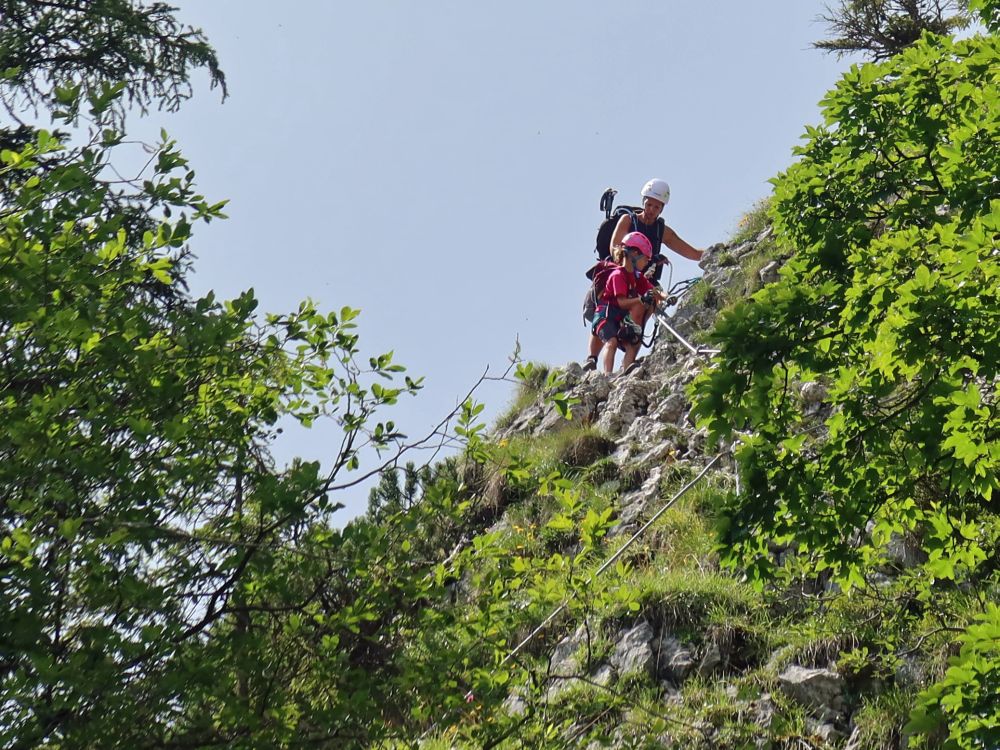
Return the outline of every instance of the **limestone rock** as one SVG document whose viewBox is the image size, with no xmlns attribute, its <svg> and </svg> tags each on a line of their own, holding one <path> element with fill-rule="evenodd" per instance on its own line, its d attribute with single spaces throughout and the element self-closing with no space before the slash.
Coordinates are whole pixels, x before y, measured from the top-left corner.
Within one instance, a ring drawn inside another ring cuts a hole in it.
<svg viewBox="0 0 1000 750">
<path fill-rule="evenodd" d="M 564 384 L 572 386 L 576 384 L 579 380 L 585 376 L 587 371 L 585 371 L 579 362 L 573 361 L 566 364 L 561 370 Z"/>
<path fill-rule="evenodd" d="M 827 397 L 827 388 L 822 384 L 814 381 L 810 381 L 805 383 L 801 386 L 800 393 L 803 403 L 803 413 L 806 415 L 814 415 L 819 413 L 822 408 Z"/>
<path fill-rule="evenodd" d="M 758 700 L 754 701 L 751 705 L 752 710 L 755 716 L 755 723 L 765 729 L 769 727 L 773 719 L 776 709 L 774 702 L 769 693 L 763 693 Z"/>
<path fill-rule="evenodd" d="M 601 409 L 601 413 L 596 426 L 606 434 L 613 436 L 619 436 L 625 433 L 636 418 L 645 414 L 650 394 L 656 391 L 659 386 L 653 381 L 636 381 L 622 382 L 620 386 L 613 389 L 609 397 Z"/>
<path fill-rule="evenodd" d="M 811 709 L 815 716 L 822 720 L 843 719 L 846 708 L 845 697 L 845 682 L 842 676 L 832 670 L 820 668 L 812 669 L 794 665 L 784 671 L 778 678 L 782 691 L 795 701 Z"/>
<path fill-rule="evenodd" d="M 508 438 L 520 434 L 531 433 L 533 429 L 542 419 L 547 414 L 547 409 L 543 406 L 539 404 L 533 404 L 520 412 L 507 427 L 497 431 L 496 435 L 498 439 Z"/>
<path fill-rule="evenodd" d="M 574 681 L 571 676 L 579 674 L 581 669 L 579 658 L 580 651 L 586 642 L 588 628 L 582 624 L 575 632 L 564 637 L 555 647 L 550 657 L 549 666 L 549 674 L 558 676 L 552 677 L 546 693 L 546 700 L 556 700 Z"/>
<path fill-rule="evenodd" d="M 518 717 L 525 715 L 528 707 L 527 701 L 520 695 L 512 692 L 503 703 L 503 709 L 509 716 Z"/>
<path fill-rule="evenodd" d="M 732 257 L 738 259 L 742 258 L 747 255 L 755 249 L 757 243 L 756 243 L 755 239 L 750 239 L 734 247 L 730 252 Z"/>
<path fill-rule="evenodd" d="M 576 424 L 591 422 L 596 418 L 603 402 L 608 398 L 612 390 L 611 379 L 602 372 L 590 371 L 582 373 L 572 386 L 564 390 L 568 398 L 579 400 L 569 408 L 572 415 L 571 423 Z M 567 421 L 553 404 L 547 403 L 540 407 L 543 412 L 532 429 L 533 434 L 540 435 L 555 431 L 567 425 Z M 567 385 L 574 381 L 567 379 Z"/>
<path fill-rule="evenodd" d="M 827 396 L 827 390 L 822 384 L 814 381 L 809 381 L 802 384 L 800 393 L 804 403 L 808 405 L 822 402 Z"/>
<path fill-rule="evenodd" d="M 706 646 L 698 665 L 697 670 L 697 674 L 704 678 L 708 678 L 718 669 L 723 665 L 724 661 L 721 651 L 717 643 L 713 641 L 709 641 Z"/>
<path fill-rule="evenodd" d="M 654 635 L 652 627 L 646 621 L 642 621 L 635 626 L 621 635 L 615 646 L 610 662 L 621 675 L 652 674 L 654 663 L 654 656 L 652 646 Z"/>
<path fill-rule="evenodd" d="M 819 738 L 825 743 L 831 743 L 842 739 L 844 736 L 833 723 L 820 721 L 807 716 L 805 722 L 807 731 L 812 735 Z"/>
<path fill-rule="evenodd" d="M 645 356 L 644 363 L 650 378 L 660 380 L 662 375 L 666 374 L 673 369 L 673 365 L 677 362 L 680 352 L 674 348 L 667 346 L 660 346 L 658 345 L 653 347 L 649 353 Z"/>
<path fill-rule="evenodd" d="M 678 424 L 687 413 L 690 407 L 690 403 L 687 397 L 682 393 L 671 393 L 654 405 L 651 405 L 650 414 L 651 418 L 657 421 L 668 424 Z"/>
<path fill-rule="evenodd" d="M 695 666 L 695 660 L 692 651 L 672 635 L 662 632 L 658 644 L 658 670 L 660 674 L 666 677 L 676 684 L 681 684 Z"/>
<path fill-rule="evenodd" d="M 908 534 L 904 536 L 893 532 L 886 547 L 888 562 L 898 568 L 905 570 L 912 569 L 926 562 L 927 556 L 918 539 Z"/>
<path fill-rule="evenodd" d="M 604 687 L 611 685 L 615 680 L 617 674 L 614 667 L 609 664 L 602 664 L 591 674 L 589 679 L 595 684 Z"/>
<path fill-rule="evenodd" d="M 621 508 L 618 521 L 610 535 L 613 536 L 623 531 L 638 520 L 644 513 L 653 501 L 659 499 L 660 495 L 659 483 L 662 469 L 658 467 L 651 471 L 649 476 L 638 490 L 622 496 L 621 501 Z"/>
<path fill-rule="evenodd" d="M 691 458 L 703 455 L 708 434 L 705 429 L 699 429 L 689 435 L 688 442 L 688 448 L 681 458 Z"/>
<path fill-rule="evenodd" d="M 762 268 L 759 273 L 759 277 L 763 285 L 770 284 L 776 282 L 779 278 L 779 271 L 781 264 L 777 261 L 771 261 Z"/>
<path fill-rule="evenodd" d="M 575 632 L 562 638 L 554 649 L 550 658 L 549 665 L 550 673 L 565 675 L 576 672 L 579 668 L 578 653 L 586 641 L 587 628 L 582 624 Z"/>
<path fill-rule="evenodd" d="M 668 680 L 661 680 L 660 683 L 664 703 L 669 706 L 682 706 L 684 702 L 683 695 L 677 686 Z"/>
<path fill-rule="evenodd" d="M 673 454 L 675 447 L 674 438 L 677 432 L 649 415 L 638 418 L 632 423 L 624 437 L 619 442 L 619 446 L 614 455 L 617 462 L 623 465 L 627 463 L 637 465 L 656 464 Z"/>
<path fill-rule="evenodd" d="M 702 269 L 717 266 L 720 255 L 725 252 L 726 247 L 725 243 L 715 243 L 704 250 L 699 265 Z"/>
</svg>

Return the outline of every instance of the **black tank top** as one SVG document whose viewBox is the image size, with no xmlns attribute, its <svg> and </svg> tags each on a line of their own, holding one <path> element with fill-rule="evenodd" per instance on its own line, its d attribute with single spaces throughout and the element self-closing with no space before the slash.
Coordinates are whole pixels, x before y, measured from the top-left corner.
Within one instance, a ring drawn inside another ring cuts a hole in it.
<svg viewBox="0 0 1000 750">
<path fill-rule="evenodd" d="M 633 231 L 638 231 L 648 238 L 653 249 L 653 257 L 660 255 L 663 229 L 664 224 L 661 218 L 657 218 L 653 225 L 647 225 L 640 220 L 638 214 L 633 214 Z M 651 279 L 654 283 L 658 282 L 662 273 L 663 266 L 658 264 L 652 275 Z"/>
</svg>

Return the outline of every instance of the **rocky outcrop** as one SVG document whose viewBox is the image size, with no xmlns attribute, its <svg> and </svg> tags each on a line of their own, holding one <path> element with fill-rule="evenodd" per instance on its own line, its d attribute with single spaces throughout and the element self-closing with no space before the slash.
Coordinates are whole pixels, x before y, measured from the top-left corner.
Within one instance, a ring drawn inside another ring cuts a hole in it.
<svg viewBox="0 0 1000 750">
<path fill-rule="evenodd" d="M 793 665 L 787 669 L 778 677 L 779 685 L 785 694 L 808 709 L 814 717 L 824 723 L 835 723 L 844 721 L 847 704 L 845 698 L 846 685 L 843 677 L 833 670 L 821 668 L 809 668 Z"/>
<path fill-rule="evenodd" d="M 654 631 L 647 622 L 643 621 L 621 634 L 610 659 L 611 666 L 615 668 L 620 675 L 627 675 L 644 674 L 652 676 L 654 672 L 655 661 L 652 643 L 654 638 Z"/>
<path fill-rule="evenodd" d="M 667 632 L 661 632 L 658 644 L 658 673 L 676 685 L 680 685 L 692 671 L 696 663 L 691 649 L 686 646 L 675 636 Z"/>
<path fill-rule="evenodd" d="M 543 399 L 521 411 L 498 436 L 519 434 L 544 435 L 581 424 L 594 426 L 603 443 L 588 453 L 580 447 L 579 455 L 600 456 L 600 475 L 619 480 L 611 540 L 631 535 L 661 507 L 680 477 L 696 475 L 719 451 L 692 422 L 688 386 L 710 359 L 710 355 L 698 350 L 698 341 L 713 323 L 720 308 L 736 294 L 777 280 L 781 262 L 776 260 L 762 265 L 751 257 L 770 232 L 768 228 L 756 237 L 736 245 L 717 245 L 708 249 L 701 264 L 705 275 L 671 314 L 670 324 L 686 342 L 662 328 L 651 350 L 629 374 L 606 375 L 571 363 L 560 370 L 565 395 L 571 400 L 572 421 L 568 421 Z M 712 682 L 763 738 L 778 713 L 795 704 L 804 717 L 806 733 L 824 748 L 862 742 L 852 723 L 852 692 L 831 658 L 802 660 L 793 649 L 784 648 L 769 660 L 738 643 L 731 627 L 695 629 L 645 609 L 634 621 L 592 622 L 565 635 L 552 650 L 545 690 L 545 700 L 567 700 L 574 685 L 621 691 L 637 680 L 657 686 L 664 708 L 684 703 L 687 686 Z M 826 387 L 817 381 L 795 384 L 805 415 L 820 419 L 829 414 Z M 893 539 L 887 551 L 888 568 L 905 569 L 915 563 L 911 540 Z M 628 723 L 610 727 L 605 737 L 612 748 L 629 745 Z M 918 665 L 900 661 L 899 682 L 921 683 Z M 507 711 L 520 716 L 526 705 L 515 689 L 508 701 Z M 706 722 L 703 736 L 709 748 L 716 729 Z M 576 457 L 567 464 L 585 471 L 587 461 Z M 751 690 L 739 680 L 754 672 Z M 673 747 L 669 731 L 660 738 L 665 747 Z M 779 549 L 776 554 L 795 554 L 793 549 Z M 581 727 L 573 726 L 567 735 L 574 737 Z M 721 462 L 713 470 L 728 471 Z"/>
<path fill-rule="evenodd" d="M 612 639 L 613 645 L 607 660 L 588 669 L 581 656 L 585 640 L 585 629 L 581 628 L 561 640 L 552 652 L 549 670 L 551 685 L 548 696 L 554 697 L 562 691 L 572 676 L 589 676 L 587 682 L 608 685 L 620 679 L 645 676 L 666 682 L 675 686 L 680 685 L 695 672 L 709 674 L 725 660 L 716 645 L 714 654 L 708 654 L 699 662 L 695 655 L 695 649 L 669 630 L 666 623 L 652 623 L 646 620 L 641 620 L 631 625 L 620 628 Z"/>
</svg>

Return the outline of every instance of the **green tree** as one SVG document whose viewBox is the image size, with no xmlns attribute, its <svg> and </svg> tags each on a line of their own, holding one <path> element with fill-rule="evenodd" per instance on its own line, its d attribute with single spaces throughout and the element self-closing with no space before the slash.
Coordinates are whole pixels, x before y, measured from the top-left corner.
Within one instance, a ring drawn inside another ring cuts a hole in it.
<svg viewBox="0 0 1000 750">
<path fill-rule="evenodd" d="M 996 698 L 1000 693 L 1000 661 L 997 657 L 997 645 L 1000 641 L 1000 607 L 989 603 L 984 611 L 960 638 L 961 646 L 959 654 L 949 660 L 951 664 L 943 679 L 922 693 L 908 729 L 912 731 L 932 731 L 941 724 L 950 724 L 949 747 L 996 747 L 1000 742 L 1000 712 Z"/>
<path fill-rule="evenodd" d="M 937 35 L 947 35 L 968 26 L 967 0 L 841 0 L 835 9 L 827 6 L 827 13 L 819 18 L 827 24 L 832 37 L 814 43 L 814 47 L 840 56 L 851 53 L 861 53 L 876 61 L 885 60 L 917 42 L 925 32 Z"/>
<path fill-rule="evenodd" d="M 0 617 L 0 741 L 5 747 L 256 746 L 377 736 L 388 723 L 377 702 L 390 691 L 404 692 L 392 679 L 390 631 L 400 638 L 422 610 L 402 605 L 442 588 L 428 559 L 408 560 L 398 524 L 331 529 L 336 494 L 356 485 L 361 451 L 370 446 L 389 452 L 385 466 L 399 460 L 403 437 L 377 414 L 420 387 L 388 354 L 361 357 L 353 309 L 323 314 L 307 301 L 291 314 L 259 316 L 252 290 L 228 301 L 186 294 L 192 225 L 221 217 L 223 206 L 197 194 L 190 165 L 166 135 L 153 148 L 148 170 L 135 181 L 108 177 L 125 137 L 123 125 L 128 108 L 175 107 L 189 92 L 189 71 L 205 65 L 216 82 L 223 82 L 214 54 L 199 32 L 180 26 L 167 6 L 108 1 L 63 3 L 5 2 L 1 41 L 3 102 L 18 121 L 0 134 L 0 384 L 0 587 L 4 604 Z M 269 450 L 283 418 L 307 425 L 330 418 L 342 427 L 342 439 L 324 474 L 314 462 L 276 467 Z M 460 510 L 443 484 L 423 504 L 443 528 Z M 74 133 L 92 133 L 81 145 L 29 119 L 40 112 Z"/>
<path fill-rule="evenodd" d="M 71 108 L 80 100 L 73 94 L 100 95 L 106 85 L 128 82 L 124 99 L 115 100 L 112 110 L 120 123 L 129 105 L 146 112 L 150 106 L 174 111 L 192 92 L 190 77 L 193 69 L 208 68 L 211 86 L 220 86 L 225 96 L 225 79 L 216 55 L 200 30 L 179 23 L 172 7 L 160 2 L 145 5 L 125 0 L 1 0 L 0 5 L 0 71 L 7 71 L 7 80 L 3 88 L 3 102 L 9 115 L 19 120 L 27 108 L 32 111 Z"/>
<path fill-rule="evenodd" d="M 1000 337 L 1000 183 L 1000 152 L 996 147 L 1000 123 L 1000 38 L 996 2 L 971 3 L 989 32 L 963 40 L 928 36 L 883 63 L 854 66 L 822 102 L 826 125 L 809 129 L 797 163 L 776 179 L 772 215 L 779 241 L 797 250 L 778 281 L 723 315 L 714 335 L 722 350 L 718 365 L 697 381 L 697 412 L 717 439 L 739 439 L 738 457 L 745 488 L 723 508 L 722 538 L 729 563 L 744 565 L 750 576 L 762 581 L 780 572 L 774 544 L 796 550 L 819 570 L 830 569 L 847 585 L 862 584 L 865 571 L 885 561 L 886 545 L 894 536 L 911 535 L 921 540 L 927 555 L 920 598 L 932 611 L 949 585 L 962 584 L 988 600 L 997 598 L 998 513 Z M 823 419 L 806 416 L 797 386 L 816 380 L 828 389 Z M 960 728 L 974 724 L 955 720 L 953 736 L 961 747 L 986 746 Z M 982 704 L 1000 705 L 995 691 Z M 995 642 L 988 659 L 1000 659 Z"/>
<path fill-rule="evenodd" d="M 405 465 L 401 485 L 398 468 L 392 467 L 383 471 L 378 485 L 370 489 L 367 515 L 370 520 L 377 522 L 383 520 L 389 515 L 410 509 L 420 500 L 422 489 L 433 481 L 433 470 L 427 465 L 418 468 L 414 462 L 410 461 Z"/>
<path fill-rule="evenodd" d="M 420 388 L 388 354 L 362 357 L 352 308 L 324 314 L 308 302 L 286 315 L 259 315 L 252 290 L 230 301 L 187 293 L 193 226 L 223 216 L 224 202 L 209 202 L 195 190 L 194 171 L 167 135 L 151 146 L 148 169 L 133 181 L 115 175 L 128 111 L 176 107 L 191 93 L 190 76 L 201 66 L 224 85 L 215 54 L 199 31 L 182 26 L 167 5 L 113 0 L 34 2 L 8 0 L 0 33 L 0 95 L 14 122 L 0 132 L 0 592 L 0 745 L 13 748 L 365 746 L 455 724 L 470 710 L 465 695 L 474 687 L 480 707 L 502 701 L 509 672 L 492 669 L 508 646 L 507 637 L 564 590 L 555 586 L 529 610 L 512 601 L 520 575 L 509 552 L 470 538 L 494 517 L 479 496 L 486 477 L 505 472 L 524 483 L 526 467 L 498 460 L 483 439 L 482 407 L 467 400 L 433 432 L 435 445 L 466 446 L 466 454 L 428 469 L 406 464 L 402 485 L 393 467 L 424 441 L 406 439 L 382 411 Z M 277 467 L 269 450 L 279 431 L 296 419 L 305 428 L 323 418 L 339 425 L 342 436 L 326 466 L 298 461 Z M 382 472 L 371 515 L 337 530 L 331 523 L 339 495 Z M 493 592 L 467 611 L 450 605 L 447 589 L 481 558 L 496 568 L 477 580 Z M 574 504 L 588 546 L 604 536 L 608 514 L 584 513 Z M 364 473 L 360 464 L 366 447 L 378 450 L 380 463 Z M 572 571 L 572 558 L 556 555 L 550 564 Z M 569 411 L 551 376 L 556 408 Z"/>
</svg>

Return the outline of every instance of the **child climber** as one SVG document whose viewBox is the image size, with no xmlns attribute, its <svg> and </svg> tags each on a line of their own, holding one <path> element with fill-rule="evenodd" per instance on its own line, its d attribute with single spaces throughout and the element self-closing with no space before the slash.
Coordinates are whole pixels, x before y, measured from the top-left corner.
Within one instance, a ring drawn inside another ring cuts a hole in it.
<svg viewBox="0 0 1000 750">
<path fill-rule="evenodd" d="M 639 232 L 631 232 L 624 237 L 621 243 L 623 252 L 619 267 L 609 275 L 600 299 L 596 307 L 592 331 L 603 344 L 601 350 L 601 364 L 605 373 L 612 374 L 617 349 L 621 346 L 625 352 L 622 364 L 622 372 L 628 372 L 636 358 L 642 339 L 642 334 L 647 318 L 665 296 L 645 277 L 644 272 L 652 257 L 652 247 L 649 239 Z M 590 360 L 596 365 L 598 351 L 592 346 Z"/>
</svg>

